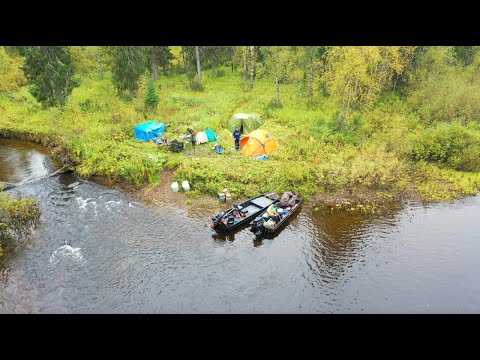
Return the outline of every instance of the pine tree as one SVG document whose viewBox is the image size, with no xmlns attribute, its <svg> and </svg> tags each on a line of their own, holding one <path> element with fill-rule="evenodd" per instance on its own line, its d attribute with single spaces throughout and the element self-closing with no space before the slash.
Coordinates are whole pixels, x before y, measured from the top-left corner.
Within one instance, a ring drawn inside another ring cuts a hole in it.
<svg viewBox="0 0 480 360">
<path fill-rule="evenodd" d="M 78 85 L 73 78 L 74 68 L 68 47 L 64 46 L 28 46 L 24 48 L 26 60 L 23 69 L 30 85 L 30 91 L 35 98 L 45 106 L 63 106 L 66 102 L 74 87 Z"/>
</svg>

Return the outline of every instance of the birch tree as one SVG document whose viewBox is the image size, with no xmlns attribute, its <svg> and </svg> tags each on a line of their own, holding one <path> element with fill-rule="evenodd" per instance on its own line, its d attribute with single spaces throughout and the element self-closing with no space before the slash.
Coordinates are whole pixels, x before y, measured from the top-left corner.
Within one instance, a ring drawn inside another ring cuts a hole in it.
<svg viewBox="0 0 480 360">
<path fill-rule="evenodd" d="M 254 85 L 254 79 L 255 61 L 255 51 L 254 46 L 250 46 L 250 89 L 253 89 Z"/>
<path fill-rule="evenodd" d="M 369 108 L 374 104 L 383 89 L 392 82 L 396 74 L 401 74 L 408 68 L 412 61 L 415 47 L 408 47 L 394 46 L 390 47 L 380 46 L 342 46 L 329 48 L 327 56 L 328 68 L 326 75 L 327 89 L 338 106 L 337 129 L 348 128 L 352 113 L 356 109 L 361 110 Z"/>
<path fill-rule="evenodd" d="M 200 62 L 200 58 L 199 47 L 197 46 L 195 46 L 195 52 L 197 69 L 198 77 L 198 84 L 201 89 L 203 87 L 202 80 L 201 67 Z"/>
<path fill-rule="evenodd" d="M 244 47 L 243 56 L 243 85 L 244 87 L 246 83 L 247 73 L 247 47 Z"/>
</svg>

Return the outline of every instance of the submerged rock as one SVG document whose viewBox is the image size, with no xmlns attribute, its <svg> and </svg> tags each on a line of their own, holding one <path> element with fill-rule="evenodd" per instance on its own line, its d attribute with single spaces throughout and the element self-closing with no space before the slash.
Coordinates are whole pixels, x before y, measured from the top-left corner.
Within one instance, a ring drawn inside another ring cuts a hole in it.
<svg viewBox="0 0 480 360">
<path fill-rule="evenodd" d="M 79 182 L 75 182 L 73 183 L 68 185 L 67 188 L 72 189 L 80 184 Z"/>
</svg>

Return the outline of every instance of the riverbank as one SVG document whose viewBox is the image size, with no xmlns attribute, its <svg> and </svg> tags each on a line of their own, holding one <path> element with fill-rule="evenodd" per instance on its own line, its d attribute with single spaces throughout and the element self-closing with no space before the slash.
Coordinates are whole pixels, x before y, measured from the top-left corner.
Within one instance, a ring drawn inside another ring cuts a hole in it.
<svg viewBox="0 0 480 360">
<path fill-rule="evenodd" d="M 334 131 L 332 125 L 335 114 L 335 107 L 328 97 L 318 94 L 315 100 L 318 106 L 307 106 L 307 99 L 299 92 L 297 84 L 283 84 L 283 108 L 269 106 L 274 84 L 267 78 L 259 79 L 251 91 L 243 88 L 239 74 L 226 72 L 222 78 L 211 77 L 207 71 L 204 78 L 206 86 L 204 92 L 195 92 L 186 87 L 184 76 L 163 77 L 155 82 L 161 99 L 157 112 L 149 114 L 149 119 L 170 124 L 165 135 L 171 139 L 178 138 L 189 126 L 198 130 L 213 129 L 220 138 L 219 142 L 227 151 L 221 156 L 212 151 L 212 143 L 197 146 L 194 156 L 189 144 L 182 153 L 172 153 L 165 147 L 135 140 L 133 130 L 134 125 L 145 121 L 142 106 L 145 88 L 141 87 L 135 100 L 125 100 L 116 96 L 108 73 L 104 79 L 83 78 L 79 87 L 74 90 L 66 107 L 62 110 L 55 108 L 43 109 L 24 87 L 0 96 L 0 136 L 24 139 L 51 147 L 55 156 L 65 164 L 72 165 L 81 177 L 88 179 L 101 179 L 105 184 L 117 185 L 135 192 L 148 201 L 161 201 L 170 198 L 170 182 L 188 180 L 192 190 L 186 195 L 175 194 L 171 202 L 197 206 L 218 202 L 217 195 L 223 188 L 229 188 L 233 200 L 250 197 L 260 192 L 291 190 L 302 194 L 308 199 L 338 203 L 357 202 L 367 204 L 400 199 L 419 199 L 423 201 L 442 201 L 475 194 L 480 190 L 480 176 L 478 172 L 459 171 L 423 161 L 413 161 L 410 154 L 417 138 L 424 129 L 415 114 L 404 106 L 399 98 L 387 99 L 369 113 L 360 114 L 360 121 L 355 132 Z M 233 140 L 226 126 L 231 115 L 238 112 L 258 112 L 266 120 L 262 128 L 267 130 L 279 141 L 279 148 L 266 162 L 238 154 L 233 148 Z M 378 119 L 382 119 L 381 126 L 374 125 Z"/>
</svg>

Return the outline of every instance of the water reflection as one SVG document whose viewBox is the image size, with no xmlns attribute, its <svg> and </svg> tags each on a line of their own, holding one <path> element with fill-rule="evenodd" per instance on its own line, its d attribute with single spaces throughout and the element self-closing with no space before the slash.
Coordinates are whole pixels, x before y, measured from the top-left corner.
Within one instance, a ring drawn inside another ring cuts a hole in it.
<svg viewBox="0 0 480 360">
<path fill-rule="evenodd" d="M 359 262 L 363 262 L 365 254 L 373 252 L 372 245 L 368 240 L 378 226 L 384 228 L 395 224 L 398 214 L 401 210 L 400 206 L 392 204 L 379 214 L 363 213 L 356 211 L 348 211 L 320 205 L 309 204 L 303 212 L 307 216 L 302 216 L 299 223 L 298 236 L 306 239 L 305 249 L 306 261 L 311 271 L 315 276 L 312 281 L 319 283 L 342 282 L 345 271 Z"/>
<path fill-rule="evenodd" d="M 246 231 L 249 229 L 249 223 L 246 223 L 228 232 L 214 231 L 216 230 L 211 229 L 211 235 L 213 239 L 217 242 L 232 241 L 232 243 L 235 239 L 235 236 L 241 232 Z"/>
<path fill-rule="evenodd" d="M 52 159 L 49 150 L 39 145 L 31 144 L 27 142 L 7 139 L 0 139 L 0 181 L 16 183 L 44 176 L 48 174 L 55 169 L 59 168 L 59 162 Z"/>
</svg>

